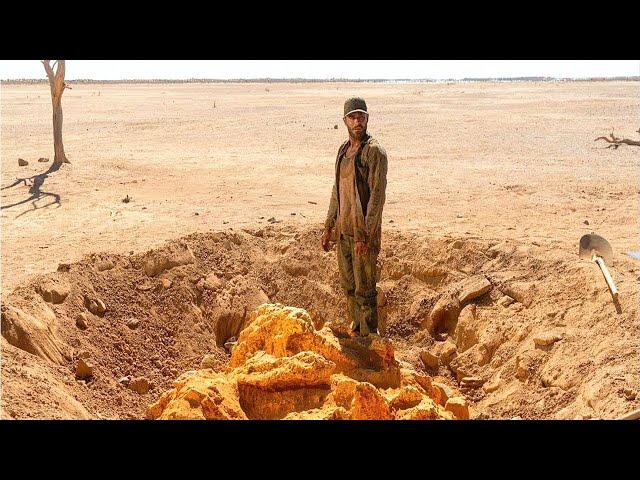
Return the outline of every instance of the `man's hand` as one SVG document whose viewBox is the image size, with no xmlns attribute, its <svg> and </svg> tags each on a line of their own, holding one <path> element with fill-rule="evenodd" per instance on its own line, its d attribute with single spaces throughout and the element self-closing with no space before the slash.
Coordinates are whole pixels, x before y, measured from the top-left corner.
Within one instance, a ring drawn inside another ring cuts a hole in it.
<svg viewBox="0 0 640 480">
<path fill-rule="evenodd" d="M 357 256 L 365 255 L 369 253 L 369 248 L 366 242 L 361 241 L 357 241 L 355 245 L 355 252 Z"/>
<path fill-rule="evenodd" d="M 330 228 L 325 228 L 325 229 L 322 235 L 321 241 L 323 250 L 327 253 L 331 248 L 331 240 L 330 242 L 332 232 L 332 228 L 328 227 Z"/>
</svg>

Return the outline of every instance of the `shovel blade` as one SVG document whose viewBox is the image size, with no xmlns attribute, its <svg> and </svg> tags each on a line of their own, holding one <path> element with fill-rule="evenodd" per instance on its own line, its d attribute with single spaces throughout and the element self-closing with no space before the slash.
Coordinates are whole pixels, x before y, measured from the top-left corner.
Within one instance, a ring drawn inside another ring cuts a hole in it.
<svg viewBox="0 0 640 480">
<path fill-rule="evenodd" d="M 606 264 L 611 265 L 613 261 L 613 253 L 612 248 L 608 241 L 602 237 L 596 234 L 586 234 L 581 237 L 579 245 L 579 254 L 580 258 L 585 259 L 592 260 L 593 254 L 595 254 L 603 258 Z"/>
</svg>

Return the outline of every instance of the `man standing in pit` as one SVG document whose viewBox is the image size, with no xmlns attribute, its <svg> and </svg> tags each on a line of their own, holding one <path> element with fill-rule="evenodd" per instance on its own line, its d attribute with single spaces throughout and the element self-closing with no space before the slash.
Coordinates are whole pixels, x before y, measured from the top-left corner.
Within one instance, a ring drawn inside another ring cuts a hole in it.
<svg viewBox="0 0 640 480">
<path fill-rule="evenodd" d="M 331 242 L 337 242 L 337 255 L 341 286 L 347 296 L 348 312 L 351 322 L 351 330 L 364 337 L 371 333 L 377 334 L 378 322 L 376 280 L 376 265 L 381 243 L 382 212 L 385 200 L 387 165 L 387 156 L 385 150 L 367 131 L 369 113 L 364 99 L 355 96 L 345 102 L 343 119 L 350 138 L 340 146 L 335 163 L 335 180 L 322 239 L 322 249 L 330 251 Z"/>
</svg>

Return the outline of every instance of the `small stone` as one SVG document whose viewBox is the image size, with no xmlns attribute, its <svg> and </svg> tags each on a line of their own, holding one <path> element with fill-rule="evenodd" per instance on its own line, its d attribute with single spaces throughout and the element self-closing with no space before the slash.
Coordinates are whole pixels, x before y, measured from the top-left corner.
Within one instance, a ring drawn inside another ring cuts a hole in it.
<svg viewBox="0 0 640 480">
<path fill-rule="evenodd" d="M 97 315 L 101 316 L 105 313 L 106 309 L 106 307 L 103 301 L 99 299 L 95 299 L 95 302 L 97 306 Z"/>
<path fill-rule="evenodd" d="M 93 376 L 93 365 L 85 359 L 80 358 L 76 365 L 76 378 L 81 379 L 85 379 L 89 378 Z"/>
<path fill-rule="evenodd" d="M 588 220 L 584 220 L 583 224 L 588 225 L 589 225 L 589 221 Z"/>
<path fill-rule="evenodd" d="M 88 305 L 88 309 L 91 313 L 96 314 L 97 314 L 98 307 L 96 302 L 93 300 L 91 300 Z"/>
<path fill-rule="evenodd" d="M 29 162 L 21 158 L 19 158 L 18 161 L 18 165 L 21 166 L 27 166 Z"/>
<path fill-rule="evenodd" d="M 457 396 L 455 391 L 449 386 L 443 383 L 437 382 L 432 382 L 433 387 L 434 387 L 440 392 L 441 402 L 444 407 L 448 399 L 453 398 Z"/>
<path fill-rule="evenodd" d="M 453 249 L 460 249 L 463 247 L 464 243 L 464 242 L 460 240 L 455 240 L 457 241 L 454 241 L 452 245 L 451 245 Z"/>
<path fill-rule="evenodd" d="M 140 394 L 144 394 L 148 393 L 150 386 L 149 382 L 146 378 L 142 377 L 133 378 L 129 383 L 128 387 L 132 390 Z"/>
<path fill-rule="evenodd" d="M 338 129 L 338 125 L 336 123 L 333 128 L 336 129 Z"/>
<path fill-rule="evenodd" d="M 118 383 L 126 386 L 130 383 L 131 379 L 129 376 L 123 376 L 125 377 L 121 377 L 118 381 Z"/>
<path fill-rule="evenodd" d="M 122 199 L 123 204 L 124 203 L 129 203 L 131 200 L 131 196 L 130 198 L 128 194 Z"/>
<path fill-rule="evenodd" d="M 463 397 L 454 397 L 448 399 L 445 405 L 445 410 L 449 411 L 454 414 L 457 419 L 464 420 L 469 420 L 469 410 L 468 405 L 466 401 Z"/>
<path fill-rule="evenodd" d="M 434 369 L 438 367 L 438 357 L 430 352 L 426 350 L 420 353 L 420 357 L 422 361 L 426 368 L 430 369 Z"/>
<path fill-rule="evenodd" d="M 457 353 L 457 346 L 451 340 L 447 339 L 437 350 L 437 354 L 439 358 L 440 363 L 445 366 L 449 365 Z"/>
<path fill-rule="evenodd" d="M 137 328 L 139 326 L 140 320 L 132 317 L 132 318 L 127 319 L 126 324 L 129 328 L 133 330 Z"/>
<path fill-rule="evenodd" d="M 423 321 L 421 327 L 427 329 L 432 335 L 446 330 L 454 329 L 461 309 L 460 301 L 457 296 L 449 293 L 445 293 L 438 299 L 430 313 Z"/>
<path fill-rule="evenodd" d="M 545 332 L 535 335 L 533 339 L 534 343 L 537 347 L 548 346 L 552 345 L 563 338 L 561 334 L 554 332 Z"/>
<path fill-rule="evenodd" d="M 488 382 L 483 385 L 483 390 L 487 393 L 491 393 L 495 391 L 500 387 L 501 383 L 500 378 L 497 379 L 493 381 L 489 382 Z"/>
<path fill-rule="evenodd" d="M 624 388 L 623 393 L 625 397 L 627 400 L 631 401 L 635 400 L 637 396 L 637 392 L 629 388 Z"/>
<path fill-rule="evenodd" d="M 87 317 L 85 313 L 79 313 L 76 318 L 76 326 L 82 330 L 84 330 L 88 328 L 88 321 Z"/>
<path fill-rule="evenodd" d="M 38 288 L 40 294 L 45 301 L 55 304 L 59 304 L 63 302 L 70 293 L 70 286 L 64 281 L 47 279 L 40 284 Z"/>
<path fill-rule="evenodd" d="M 486 382 L 480 377 L 476 377 L 471 376 L 467 377 L 463 377 L 460 384 L 462 388 L 479 388 Z"/>
<path fill-rule="evenodd" d="M 171 287 L 172 283 L 172 281 L 166 278 L 162 278 L 161 281 L 163 288 L 167 289 Z"/>
<path fill-rule="evenodd" d="M 49 159 L 45 157 L 40 157 L 37 162 L 44 163 L 49 161 Z"/>
<path fill-rule="evenodd" d="M 483 275 L 478 275 L 467 279 L 460 288 L 460 292 L 458 296 L 460 303 L 463 304 L 483 295 L 491 289 L 492 285 L 490 281 Z"/>
<path fill-rule="evenodd" d="M 507 307 L 513 303 L 514 303 L 515 300 L 511 297 L 507 295 L 505 295 L 499 299 L 498 302 L 499 305 L 506 308 Z"/>
</svg>

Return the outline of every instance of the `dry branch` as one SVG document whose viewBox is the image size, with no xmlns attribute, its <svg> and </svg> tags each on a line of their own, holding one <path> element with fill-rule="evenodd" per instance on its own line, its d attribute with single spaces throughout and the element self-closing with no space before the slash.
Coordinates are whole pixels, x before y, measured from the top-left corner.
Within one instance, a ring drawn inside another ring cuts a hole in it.
<svg viewBox="0 0 640 480">
<path fill-rule="evenodd" d="M 640 146 L 640 141 L 633 140 L 624 138 L 619 138 L 614 136 L 613 129 L 610 135 L 611 139 L 605 136 L 598 137 L 593 141 L 604 140 L 610 144 L 605 148 L 612 148 L 617 149 L 620 145 L 624 144 L 634 146 Z M 639 134 L 640 133 L 640 129 L 638 129 Z"/>
</svg>

